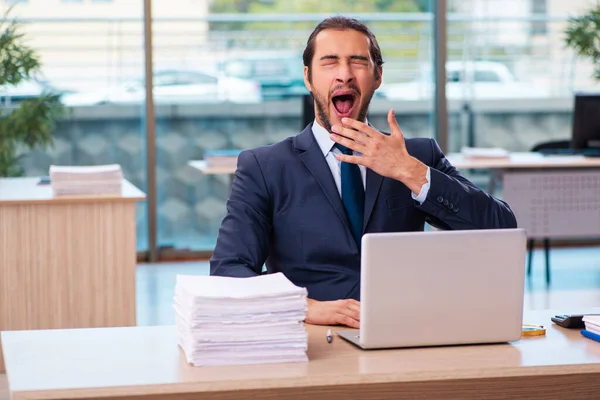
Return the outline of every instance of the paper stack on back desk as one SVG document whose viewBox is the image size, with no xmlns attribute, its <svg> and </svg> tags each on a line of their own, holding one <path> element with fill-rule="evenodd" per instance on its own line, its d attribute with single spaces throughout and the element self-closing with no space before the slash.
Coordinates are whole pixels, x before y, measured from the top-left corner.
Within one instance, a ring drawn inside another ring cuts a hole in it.
<svg viewBox="0 0 600 400">
<path fill-rule="evenodd" d="M 464 147 L 460 150 L 464 158 L 474 160 L 481 159 L 485 159 L 487 160 L 492 159 L 499 159 L 504 160 L 510 158 L 510 154 L 507 150 L 500 148 L 482 148 Z"/>
<path fill-rule="evenodd" d="M 120 194 L 122 186 L 123 174 L 120 165 L 116 164 L 109 165 L 89 166 L 61 166 L 51 165 L 49 171 L 51 186 L 55 194 L 59 195 Z"/>
<path fill-rule="evenodd" d="M 174 304 L 179 341 L 189 363 L 196 366 L 215 365 L 303 362 L 308 361 L 307 352 L 307 335 L 304 324 L 307 307 L 307 290 L 296 286 L 281 273 L 276 273 L 247 278 L 178 275 L 175 290 Z"/>
<path fill-rule="evenodd" d="M 241 151 L 242 150 L 214 150 L 210 151 L 205 151 L 204 158 L 208 167 L 223 167 L 236 168 L 237 164 L 237 159 Z"/>
</svg>

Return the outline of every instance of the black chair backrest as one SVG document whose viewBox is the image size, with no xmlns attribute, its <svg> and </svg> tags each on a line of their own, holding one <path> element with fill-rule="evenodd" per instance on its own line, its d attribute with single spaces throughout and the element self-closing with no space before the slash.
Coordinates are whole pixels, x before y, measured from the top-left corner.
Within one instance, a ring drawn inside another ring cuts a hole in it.
<svg viewBox="0 0 600 400">
<path fill-rule="evenodd" d="M 307 125 L 313 122 L 315 118 L 313 98 L 310 94 L 306 95 L 303 95 L 302 100 L 302 125 L 300 129 L 304 129 Z"/>
<path fill-rule="evenodd" d="M 533 152 L 542 152 L 545 150 L 550 150 L 571 149 L 571 140 L 559 140 L 557 141 L 551 141 L 539 143 L 533 146 L 531 150 Z"/>
</svg>

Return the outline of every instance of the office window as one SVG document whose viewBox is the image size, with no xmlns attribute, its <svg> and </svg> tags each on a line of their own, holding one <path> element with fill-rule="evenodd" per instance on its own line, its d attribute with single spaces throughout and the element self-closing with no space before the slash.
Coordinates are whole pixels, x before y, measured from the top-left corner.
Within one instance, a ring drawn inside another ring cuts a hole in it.
<svg viewBox="0 0 600 400">
<path fill-rule="evenodd" d="M 537 17 L 545 17 L 547 14 L 547 0 L 532 0 L 532 14 Z M 541 20 L 542 21 L 535 19 L 531 24 L 531 35 L 544 35 L 548 33 L 547 21 Z"/>
<path fill-rule="evenodd" d="M 13 4 L 24 3 L 28 2 L 28 0 L 4 0 L 4 3 L 11 5 Z"/>
<path fill-rule="evenodd" d="M 175 9 L 169 1 L 153 1 L 153 22 L 155 74 L 165 80 L 164 70 L 178 71 L 177 81 L 160 84 L 155 79 L 154 98 L 157 105 L 156 154 L 158 246 L 166 251 L 181 250 L 211 251 L 214 247 L 219 227 L 226 211 L 225 207 L 231 182 L 228 174 L 204 174 L 188 165 L 189 160 L 202 160 L 206 152 L 213 150 L 240 150 L 273 143 L 298 134 L 304 127 L 303 96 L 309 94 L 304 84 L 302 53 L 308 36 L 324 13 L 364 13 L 362 19 L 376 34 L 385 59 L 382 88 L 373 97 L 369 119 L 379 130 L 389 129 L 386 119 L 387 110 L 394 106 L 403 130 L 409 137 L 431 137 L 433 133 L 431 118 L 432 108 L 432 88 L 420 72 L 432 63 L 432 25 L 429 19 L 429 1 L 402 0 L 388 1 L 308 1 L 274 0 L 239 1 L 221 0 L 207 1 L 185 0 L 182 10 Z M 409 112 L 405 111 L 404 103 L 419 103 Z M 307 20 L 298 20 L 295 15 L 308 15 Z M 227 13 L 227 18 L 207 19 Z"/>
<path fill-rule="evenodd" d="M 108 3 L 102 16 L 89 20 L 98 5 L 90 1 L 63 0 L 59 3 L 65 7 L 48 7 L 44 11 L 44 18 L 38 18 L 36 7 L 24 7 L 19 11 L 24 20 L 20 30 L 25 36 L 26 43 L 35 51 L 41 62 L 41 71 L 35 78 L 9 90 L 3 89 L 0 94 L 2 100 L 8 97 L 13 102 L 51 92 L 60 95 L 68 117 L 59 120 L 53 133 L 54 147 L 46 151 L 37 150 L 24 156 L 22 163 L 27 176 L 43 176 L 48 175 L 50 165 L 96 165 L 117 163 L 121 165 L 125 178 L 145 192 L 145 160 L 144 109 L 145 95 L 143 82 L 144 70 L 143 22 L 139 17 L 142 13 L 142 1 L 127 1 Z M 147 225 L 146 202 L 138 202 L 136 206 L 137 249 L 143 252 L 147 247 Z"/>
<path fill-rule="evenodd" d="M 450 113 L 449 133 L 450 151 L 459 151 L 463 146 L 486 147 L 500 147 L 512 151 L 530 151 L 536 144 L 549 141 L 569 139 L 570 134 L 570 101 L 574 89 L 592 87 L 591 74 L 574 73 L 576 61 L 563 41 L 565 25 L 570 15 L 576 15 L 572 10 L 589 4 L 591 0 L 575 0 L 568 2 L 560 0 L 452 0 L 448 23 L 448 75 L 447 94 Z M 453 78 L 456 72 L 465 70 L 466 74 L 464 82 Z M 557 100 L 562 100 L 565 106 L 561 108 L 553 107 Z"/>
<path fill-rule="evenodd" d="M 500 76 L 494 71 L 490 70 L 476 70 L 474 74 L 474 82 L 502 82 L 502 80 Z"/>
</svg>

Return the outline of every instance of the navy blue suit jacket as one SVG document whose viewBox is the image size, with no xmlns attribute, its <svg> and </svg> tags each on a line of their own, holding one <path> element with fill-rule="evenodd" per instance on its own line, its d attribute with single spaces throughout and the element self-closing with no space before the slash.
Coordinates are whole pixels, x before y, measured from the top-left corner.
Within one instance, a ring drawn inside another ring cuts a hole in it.
<svg viewBox="0 0 600 400">
<path fill-rule="evenodd" d="M 330 169 L 314 137 L 311 123 L 300 134 L 273 145 L 245 151 L 240 154 L 227 208 L 210 264 L 211 275 L 248 277 L 260 274 L 266 261 L 267 273 L 282 272 L 295 284 L 307 288 L 309 297 L 317 300 L 360 299 L 360 254 L 352 236 L 342 202 Z M 515 228 L 517 224 L 514 215 L 507 204 L 487 194 L 463 177 L 447 160 L 434 140 L 423 138 L 405 139 L 409 153 L 431 168 L 430 190 L 422 205 L 412 199 L 410 190 L 401 182 L 381 176 L 367 168 L 364 223 L 364 233 L 379 232 L 422 231 L 426 222 L 443 229 L 476 229 Z"/>
</svg>

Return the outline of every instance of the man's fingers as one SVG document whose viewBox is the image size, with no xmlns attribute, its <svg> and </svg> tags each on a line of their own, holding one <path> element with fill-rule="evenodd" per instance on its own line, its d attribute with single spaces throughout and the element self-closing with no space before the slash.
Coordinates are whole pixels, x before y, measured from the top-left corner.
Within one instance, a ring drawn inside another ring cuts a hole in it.
<svg viewBox="0 0 600 400">
<path fill-rule="evenodd" d="M 333 125 L 331 128 L 332 131 L 341 136 L 347 137 L 347 138 L 355 140 L 358 136 L 360 133 L 355 130 L 347 128 L 345 128 L 339 125 Z"/>
<path fill-rule="evenodd" d="M 349 118 L 344 117 L 341 121 L 346 127 L 350 127 L 367 136 L 373 137 L 380 133 L 372 127 L 365 123 L 360 121 Z"/>
<path fill-rule="evenodd" d="M 403 137 L 402 131 L 401 130 L 395 118 L 395 113 L 393 109 L 390 109 L 388 113 L 388 117 L 387 117 L 390 128 L 392 135 L 399 135 Z"/>
<path fill-rule="evenodd" d="M 339 324 L 343 324 L 353 328 L 359 329 L 360 325 L 359 321 L 348 316 L 343 314 L 338 314 L 338 322 Z"/>
<path fill-rule="evenodd" d="M 349 139 L 346 137 L 336 134 L 331 134 L 330 137 L 333 141 L 342 145 L 348 148 L 358 152 L 364 153 L 365 147 L 363 143 Z"/>
<path fill-rule="evenodd" d="M 357 319 L 360 319 L 360 305 L 358 302 L 354 301 L 355 302 L 348 302 L 347 304 L 347 308 L 352 312 L 352 316 Z"/>
<path fill-rule="evenodd" d="M 336 134 L 353 140 L 359 143 L 366 144 L 371 138 L 367 135 L 361 132 L 349 128 L 345 128 L 339 125 L 332 125 L 332 131 Z"/>
<path fill-rule="evenodd" d="M 342 314 L 351 317 L 351 318 L 359 321 L 360 319 L 360 308 L 355 305 L 345 304 L 338 312 Z"/>
<path fill-rule="evenodd" d="M 341 161 L 354 164 L 358 164 L 365 165 L 364 162 L 366 160 L 365 157 L 355 156 L 346 155 L 340 154 L 336 154 L 336 158 Z"/>
</svg>

